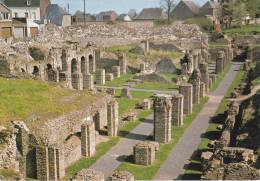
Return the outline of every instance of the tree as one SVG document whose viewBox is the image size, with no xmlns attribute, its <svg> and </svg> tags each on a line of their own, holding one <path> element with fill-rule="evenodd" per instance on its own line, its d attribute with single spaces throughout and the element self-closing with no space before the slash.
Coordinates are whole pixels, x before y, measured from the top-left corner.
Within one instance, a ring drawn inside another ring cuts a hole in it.
<svg viewBox="0 0 260 181">
<path fill-rule="evenodd" d="M 237 21 L 238 24 L 241 24 L 243 20 L 243 18 L 245 18 L 247 14 L 246 6 L 244 2 L 245 1 L 239 0 L 237 0 L 233 2 L 233 8 L 232 15 L 234 20 Z"/>
<path fill-rule="evenodd" d="M 252 19 L 255 19 L 255 24 L 256 22 L 257 15 L 260 13 L 260 1 L 258 0 L 248 0 L 248 8 L 249 14 Z"/>
<path fill-rule="evenodd" d="M 167 20 L 169 25 L 171 22 L 171 17 L 172 17 L 171 15 L 173 10 L 175 6 L 175 0 L 161 0 L 161 4 L 162 8 L 166 11 L 167 15 Z"/>
</svg>

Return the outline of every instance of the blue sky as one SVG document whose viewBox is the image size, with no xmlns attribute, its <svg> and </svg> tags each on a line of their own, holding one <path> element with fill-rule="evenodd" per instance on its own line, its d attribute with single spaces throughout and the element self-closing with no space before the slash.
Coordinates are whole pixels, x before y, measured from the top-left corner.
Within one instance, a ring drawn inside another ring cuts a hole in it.
<svg viewBox="0 0 260 181">
<path fill-rule="evenodd" d="M 86 0 L 86 11 L 89 13 L 97 13 L 101 11 L 112 10 L 114 10 L 119 13 L 126 13 L 131 9 L 135 9 L 138 11 L 146 7 L 159 7 L 160 5 L 161 0 Z M 62 7 L 67 7 L 68 2 L 70 5 L 70 14 L 74 14 L 76 10 L 83 10 L 83 0 L 52 0 L 52 3 L 56 3 L 60 5 Z M 202 4 L 206 2 L 208 0 L 193 0 L 198 4 Z M 178 2 L 178 0 L 175 1 Z"/>
</svg>

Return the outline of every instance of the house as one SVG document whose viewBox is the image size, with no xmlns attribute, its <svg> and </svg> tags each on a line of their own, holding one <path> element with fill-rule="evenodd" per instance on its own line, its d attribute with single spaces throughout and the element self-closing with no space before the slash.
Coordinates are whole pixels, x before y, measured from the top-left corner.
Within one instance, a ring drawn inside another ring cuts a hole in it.
<svg viewBox="0 0 260 181">
<path fill-rule="evenodd" d="M 200 15 L 205 16 L 210 16 L 214 18 L 215 19 L 217 19 L 221 14 L 221 6 L 219 2 L 217 1 L 211 0 L 207 2 L 200 8 L 199 13 Z"/>
<path fill-rule="evenodd" d="M 126 14 L 120 14 L 117 19 L 119 21 L 123 21 L 128 22 L 132 21 L 130 16 Z"/>
<path fill-rule="evenodd" d="M 12 12 L 12 17 L 17 18 L 25 18 L 29 19 L 33 21 L 36 20 L 40 20 L 41 16 L 40 15 L 40 0 L 4 0 L 4 4 L 8 7 L 9 7 Z"/>
<path fill-rule="evenodd" d="M 58 5 L 56 4 L 49 4 L 46 9 L 46 11 L 44 19 L 45 20 L 49 23 L 55 24 L 55 25 L 64 27 L 71 26 L 71 19 L 72 19 L 70 14 Z"/>
<path fill-rule="evenodd" d="M 40 16 L 42 19 L 45 15 L 46 9 L 47 8 L 49 4 L 51 4 L 50 0 L 40 0 Z"/>
<path fill-rule="evenodd" d="M 13 18 L 13 34 L 14 38 L 21 39 L 28 37 L 27 21 L 27 19 L 25 18 Z"/>
<path fill-rule="evenodd" d="M 100 12 L 96 17 L 96 21 L 116 21 L 116 20 L 118 16 L 116 12 L 114 11 L 107 11 L 105 12 Z"/>
<path fill-rule="evenodd" d="M 184 20 L 195 17 L 196 16 L 199 14 L 199 6 L 195 4 L 192 0 L 181 0 L 178 4 L 174 9 L 172 13 L 172 15 L 175 20 Z"/>
<path fill-rule="evenodd" d="M 0 38 L 8 39 L 8 38 L 12 37 L 12 16 L 11 11 L 7 6 L 0 2 Z"/>
<path fill-rule="evenodd" d="M 137 15 L 134 19 L 136 21 L 153 21 L 160 20 L 165 18 L 165 15 L 162 8 L 144 8 L 141 12 L 141 13 Z"/>
<path fill-rule="evenodd" d="M 95 16 L 88 13 L 87 12 L 84 18 L 84 13 L 85 12 L 77 11 L 72 17 L 72 24 L 75 24 L 84 23 L 84 19 L 87 21 L 85 22 L 91 22 L 96 21 L 96 17 Z"/>
</svg>

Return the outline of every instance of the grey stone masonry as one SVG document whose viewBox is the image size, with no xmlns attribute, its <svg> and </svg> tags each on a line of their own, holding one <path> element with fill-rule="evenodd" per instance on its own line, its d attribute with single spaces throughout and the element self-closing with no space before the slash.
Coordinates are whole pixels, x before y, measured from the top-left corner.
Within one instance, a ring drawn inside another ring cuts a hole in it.
<svg viewBox="0 0 260 181">
<path fill-rule="evenodd" d="M 43 147 L 38 146 L 37 148 L 36 146 L 36 163 L 37 167 L 36 165 L 37 171 L 37 179 L 40 180 L 49 180 L 49 166 L 48 151 L 48 147 L 43 146 Z"/>
<path fill-rule="evenodd" d="M 213 83 L 212 78 L 210 78 L 209 81 L 209 88 L 211 88 L 213 84 L 212 81 Z"/>
<path fill-rule="evenodd" d="M 171 135 L 172 123 L 171 125 L 172 119 L 172 109 L 171 96 L 169 95 L 159 95 L 159 94 L 155 96 L 154 101 L 154 140 L 160 143 L 167 143 L 171 141 Z"/>
<path fill-rule="evenodd" d="M 106 81 L 112 81 L 114 78 L 114 74 L 112 73 L 107 73 L 106 76 Z"/>
<path fill-rule="evenodd" d="M 184 114 L 190 114 L 192 113 L 193 103 L 193 88 L 192 84 L 184 83 L 186 84 L 181 84 L 179 87 L 179 93 L 183 95 L 184 97 L 184 109 L 183 107 Z"/>
<path fill-rule="evenodd" d="M 115 78 L 119 78 L 121 76 L 120 71 L 120 66 L 114 66 L 112 67 L 112 71 L 113 73 Z"/>
<path fill-rule="evenodd" d="M 134 180 L 134 175 L 127 171 L 114 171 L 114 172 L 108 179 L 108 181 L 134 181 L 135 179 Z"/>
<path fill-rule="evenodd" d="M 212 81 L 212 85 L 213 84 L 215 83 L 217 79 L 217 75 L 215 74 L 210 74 L 209 76 Z"/>
<path fill-rule="evenodd" d="M 118 105 L 117 101 L 114 101 L 110 102 L 107 106 L 107 111 L 108 123 L 107 128 L 108 126 L 108 135 L 114 137 L 118 135 L 119 118 L 118 117 Z"/>
<path fill-rule="evenodd" d="M 152 165 L 155 160 L 155 149 L 154 145 L 153 145 L 148 142 L 140 142 L 136 144 L 133 149 L 133 152 L 135 163 L 139 165 L 146 165 L 144 166 Z"/>
<path fill-rule="evenodd" d="M 58 179 L 60 179 L 64 177 L 65 175 L 65 165 L 64 161 L 65 162 L 64 158 L 64 154 L 62 148 L 58 148 L 60 149 L 56 149 L 56 159 L 57 171 L 57 175 Z"/>
<path fill-rule="evenodd" d="M 142 108 L 142 109 L 146 110 L 150 110 L 151 108 L 151 100 L 147 99 L 144 99 L 144 100 L 141 106 Z"/>
<path fill-rule="evenodd" d="M 206 83 L 201 82 L 200 85 L 200 99 L 204 98 L 206 94 L 206 91 L 205 86 L 206 88 L 205 84 Z"/>
<path fill-rule="evenodd" d="M 121 97 L 124 98 L 132 99 L 132 97 L 129 87 L 126 87 L 122 89 L 121 92 Z"/>
<path fill-rule="evenodd" d="M 95 126 L 94 122 L 90 121 L 81 126 L 81 150 L 82 156 L 86 157 L 90 157 L 94 155 L 95 153 L 96 140 L 95 133 Z"/>
<path fill-rule="evenodd" d="M 56 180 L 58 179 L 57 170 L 57 166 L 56 162 L 57 160 L 56 156 L 57 156 L 56 152 L 56 148 L 54 147 L 49 147 L 48 150 L 49 167 L 49 179 L 52 180 Z"/>
<path fill-rule="evenodd" d="M 93 75 L 89 74 L 85 74 L 87 75 L 84 75 L 83 80 L 83 89 L 92 90 L 94 89 L 94 80 Z"/>
<path fill-rule="evenodd" d="M 103 181 L 105 180 L 104 175 L 101 171 L 99 171 L 91 169 L 84 169 L 80 171 L 73 177 L 73 179 L 71 180 L 76 181 L 80 181 L 78 180 L 87 181 Z"/>
<path fill-rule="evenodd" d="M 201 75 L 199 69 L 194 69 L 193 73 L 189 81 L 189 83 L 191 83 L 193 87 L 193 104 L 199 104 L 200 102 L 200 83 Z"/>
<path fill-rule="evenodd" d="M 146 67 L 145 63 L 142 62 L 140 65 L 140 72 L 143 73 L 146 71 Z"/>
<path fill-rule="evenodd" d="M 106 81 L 105 69 L 97 69 L 96 72 L 96 83 L 99 85 L 105 85 Z"/>
<path fill-rule="evenodd" d="M 179 127 L 183 126 L 183 110 L 184 96 L 181 94 L 176 94 L 178 93 L 174 94 L 173 93 L 171 101 L 172 103 L 172 125 L 175 126 Z"/>
<path fill-rule="evenodd" d="M 74 73 L 70 76 L 72 76 L 72 83 L 71 81 L 72 85 L 72 89 L 73 88 L 77 90 L 83 90 L 83 77 L 81 73 Z"/>
<path fill-rule="evenodd" d="M 119 59 L 120 73 L 122 74 L 126 74 L 127 72 L 127 64 L 126 53 L 122 52 L 119 54 Z"/>
<path fill-rule="evenodd" d="M 219 51 L 217 56 L 216 63 L 216 73 L 218 74 L 222 73 L 224 69 L 225 59 L 225 52 L 223 51 Z"/>
<path fill-rule="evenodd" d="M 200 62 L 199 67 L 201 74 L 201 83 L 202 81 L 205 85 L 205 92 L 208 93 L 209 91 L 209 74 L 208 67 L 208 63 L 204 62 L 205 63 L 201 63 Z"/>
</svg>

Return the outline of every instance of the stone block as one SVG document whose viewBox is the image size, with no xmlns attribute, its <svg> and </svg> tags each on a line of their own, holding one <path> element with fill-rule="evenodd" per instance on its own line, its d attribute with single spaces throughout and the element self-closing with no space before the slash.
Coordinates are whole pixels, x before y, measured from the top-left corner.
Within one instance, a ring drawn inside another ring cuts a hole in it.
<svg viewBox="0 0 260 181">
<path fill-rule="evenodd" d="M 120 70 L 120 66 L 114 66 L 112 67 L 112 71 L 113 73 L 115 78 L 119 78 L 121 75 Z"/>
<path fill-rule="evenodd" d="M 97 69 L 96 72 L 96 83 L 99 85 L 105 85 L 106 81 L 106 78 L 105 69 Z"/>
<path fill-rule="evenodd" d="M 122 89 L 121 92 L 121 97 L 123 98 L 132 99 L 132 94 L 131 96 L 130 88 L 128 87 L 126 87 Z"/>
<path fill-rule="evenodd" d="M 110 81 L 114 80 L 114 74 L 110 73 L 107 73 L 106 76 L 106 81 Z"/>
<path fill-rule="evenodd" d="M 144 166 L 152 165 L 155 160 L 155 147 L 151 144 L 148 142 L 140 142 L 135 145 L 133 150 L 134 154 L 134 159 L 136 164 L 141 165 L 146 165 Z"/>
<path fill-rule="evenodd" d="M 127 171 L 114 171 L 112 175 L 108 178 L 108 181 L 134 181 L 135 179 L 134 180 L 134 175 Z"/>
<path fill-rule="evenodd" d="M 184 102 L 183 106 L 184 106 L 183 110 L 184 114 L 190 114 L 192 113 L 193 103 L 193 88 L 192 84 L 181 84 L 179 87 L 179 93 L 183 95 L 184 97 Z"/>
</svg>

